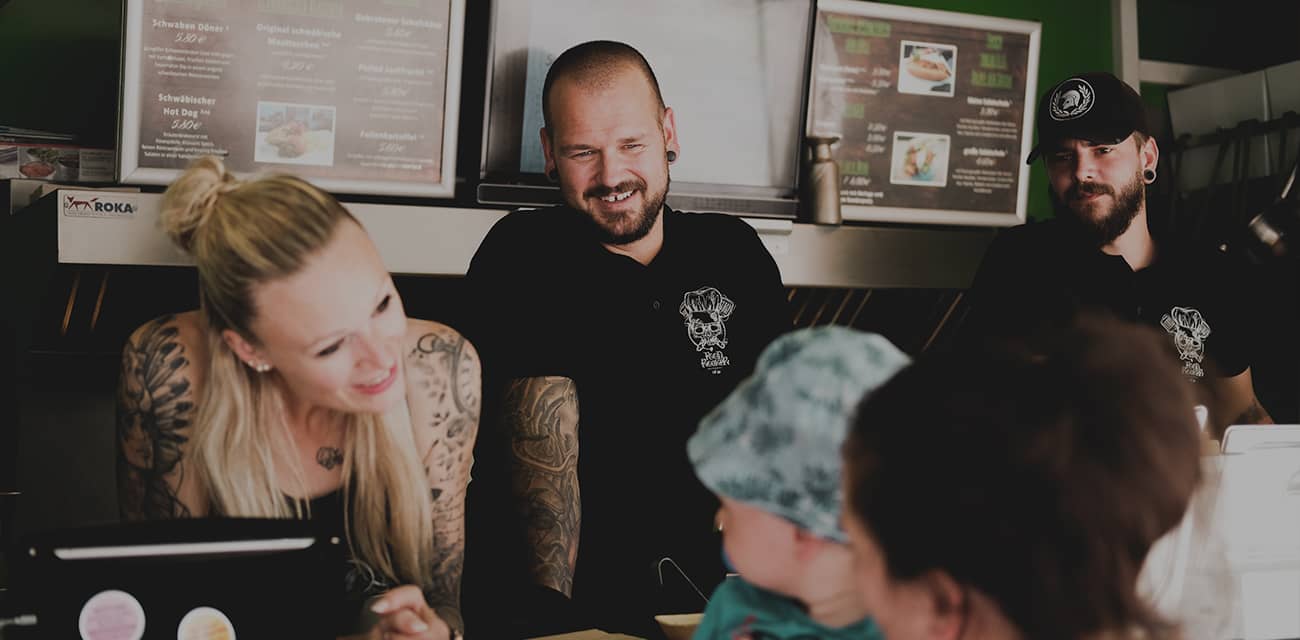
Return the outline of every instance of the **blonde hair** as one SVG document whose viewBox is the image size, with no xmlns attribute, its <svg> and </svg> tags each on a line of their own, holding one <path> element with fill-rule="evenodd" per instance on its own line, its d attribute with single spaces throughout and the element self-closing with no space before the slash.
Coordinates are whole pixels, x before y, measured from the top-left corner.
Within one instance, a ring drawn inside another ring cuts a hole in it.
<svg viewBox="0 0 1300 640">
<path fill-rule="evenodd" d="M 249 328 L 256 314 L 252 293 L 257 284 L 296 273 L 310 256 L 325 247 L 343 221 L 356 221 L 332 196 L 296 177 L 278 174 L 242 183 L 226 171 L 220 158 L 198 158 L 165 192 L 160 222 L 175 243 L 192 256 L 198 268 L 201 310 L 205 318 L 210 361 L 195 420 L 193 442 L 200 486 L 207 493 L 215 512 L 231 517 L 310 518 L 310 507 L 305 498 L 288 499 L 277 482 L 276 464 L 286 465 L 298 484 L 298 495 L 305 495 L 305 476 L 288 427 L 281 381 L 276 373 L 257 373 L 243 364 L 220 336 L 224 328 L 233 330 L 254 345 L 259 343 Z M 343 488 L 345 528 L 353 555 L 381 574 L 403 583 L 432 586 L 434 565 L 432 507 L 428 481 L 408 424 L 389 424 L 378 414 L 335 414 L 344 426 Z"/>
</svg>

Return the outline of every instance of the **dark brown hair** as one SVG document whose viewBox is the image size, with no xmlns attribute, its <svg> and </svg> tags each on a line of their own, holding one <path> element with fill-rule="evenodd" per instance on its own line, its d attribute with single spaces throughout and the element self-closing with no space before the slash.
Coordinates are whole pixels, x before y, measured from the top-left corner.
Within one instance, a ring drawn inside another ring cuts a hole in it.
<svg viewBox="0 0 1300 640">
<path fill-rule="evenodd" d="M 561 79 L 569 78 L 581 84 L 599 85 L 608 81 L 617 73 L 629 67 L 639 70 L 644 75 L 652 90 L 661 112 L 665 107 L 658 81 L 648 62 L 641 53 L 631 46 L 621 42 L 599 40 L 578 44 L 560 54 L 549 68 L 543 86 L 542 99 L 544 124 L 549 134 L 553 135 L 550 97 L 554 84 Z"/>
<path fill-rule="evenodd" d="M 1027 638 L 1081 638 L 1108 631 L 1143 629 L 1158 637 L 1173 629 L 1137 594 L 1137 578 L 1151 544 L 1179 523 L 1200 480 L 1200 439 L 1190 389 L 1167 346 L 1150 329 L 1092 317 L 1067 332 L 1050 350 L 1016 354 L 979 347 L 923 357 L 863 400 L 844 448 L 848 514 L 861 522 L 882 548 L 891 577 L 906 581 L 936 569 L 992 598 Z"/>
</svg>

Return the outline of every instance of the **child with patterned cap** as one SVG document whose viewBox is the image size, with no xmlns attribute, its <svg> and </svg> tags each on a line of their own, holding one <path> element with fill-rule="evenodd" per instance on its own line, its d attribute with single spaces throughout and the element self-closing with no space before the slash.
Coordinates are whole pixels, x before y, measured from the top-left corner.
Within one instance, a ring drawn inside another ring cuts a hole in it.
<svg viewBox="0 0 1300 640">
<path fill-rule="evenodd" d="M 725 554 L 739 575 L 725 580 L 713 594 L 693 639 L 747 640 L 809 638 L 879 640 L 880 633 L 863 608 L 854 586 L 852 554 L 840 522 L 840 450 L 853 410 L 863 396 L 909 363 L 908 357 L 882 336 L 839 327 L 820 327 L 792 332 L 773 341 L 760 356 L 755 371 L 704 419 L 688 444 L 688 454 L 702 483 L 718 496 L 722 504 L 718 514 Z"/>
</svg>

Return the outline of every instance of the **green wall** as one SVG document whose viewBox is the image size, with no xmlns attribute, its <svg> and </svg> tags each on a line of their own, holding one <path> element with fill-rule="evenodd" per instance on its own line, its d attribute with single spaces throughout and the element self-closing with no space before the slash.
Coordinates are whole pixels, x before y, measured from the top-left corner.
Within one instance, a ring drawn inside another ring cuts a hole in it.
<svg viewBox="0 0 1300 640">
<path fill-rule="evenodd" d="M 1114 71 L 1110 0 L 1082 0 L 1074 2 L 1047 2 L 1040 0 L 982 0 L 977 2 L 954 0 L 907 0 L 888 4 L 979 14 L 997 17 L 1036 21 L 1042 24 L 1038 85 L 1039 94 L 1057 82 L 1077 73 L 1097 70 Z M 1029 219 L 1044 219 L 1052 216 L 1047 190 L 1046 173 L 1040 161 L 1031 167 L 1028 213 Z"/>
</svg>

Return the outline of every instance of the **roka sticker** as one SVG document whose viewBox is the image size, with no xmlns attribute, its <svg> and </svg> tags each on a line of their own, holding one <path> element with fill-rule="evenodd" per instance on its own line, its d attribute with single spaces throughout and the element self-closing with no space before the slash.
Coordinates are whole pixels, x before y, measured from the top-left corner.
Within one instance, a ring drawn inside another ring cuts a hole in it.
<svg viewBox="0 0 1300 640">
<path fill-rule="evenodd" d="M 137 205 L 133 202 L 124 200 L 119 197 L 111 198 L 104 196 L 92 196 L 76 194 L 65 194 L 62 202 L 64 215 L 71 216 L 98 217 L 113 217 L 132 216 L 137 212 Z"/>
</svg>

